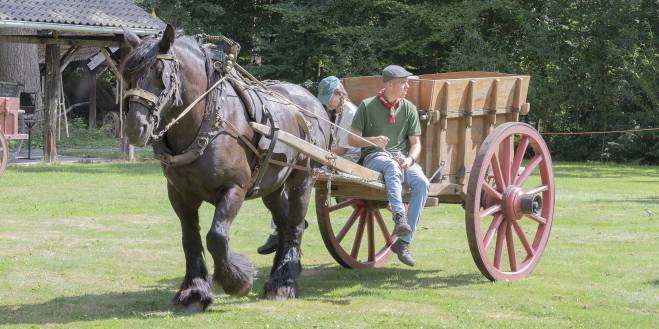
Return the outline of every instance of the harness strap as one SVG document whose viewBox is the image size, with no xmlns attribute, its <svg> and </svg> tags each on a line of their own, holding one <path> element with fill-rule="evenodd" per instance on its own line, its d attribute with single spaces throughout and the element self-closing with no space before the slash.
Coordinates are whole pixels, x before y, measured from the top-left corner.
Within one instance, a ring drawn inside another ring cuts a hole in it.
<svg viewBox="0 0 659 329">
<path fill-rule="evenodd" d="M 262 110 L 265 116 L 270 122 L 270 136 L 264 136 L 270 139 L 270 143 L 268 149 L 263 158 L 260 162 L 255 169 L 256 173 L 256 176 L 252 175 L 252 180 L 250 189 L 246 195 L 248 198 L 252 196 L 257 194 L 260 190 L 260 184 L 267 170 L 269 162 L 271 159 L 278 137 L 279 128 L 277 127 L 273 118 L 271 114 L 262 102 Z"/>
<path fill-rule="evenodd" d="M 151 103 L 150 106 L 154 106 L 157 104 L 158 98 L 155 94 L 152 93 L 142 89 L 136 88 L 135 88 L 127 90 L 124 94 L 124 98 L 135 97 L 137 97 L 136 100 L 145 100 Z"/>
</svg>

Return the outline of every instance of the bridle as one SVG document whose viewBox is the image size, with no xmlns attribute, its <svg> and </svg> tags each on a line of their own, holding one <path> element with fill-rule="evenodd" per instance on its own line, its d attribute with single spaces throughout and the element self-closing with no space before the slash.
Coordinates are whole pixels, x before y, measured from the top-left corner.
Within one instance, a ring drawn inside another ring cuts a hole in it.
<svg viewBox="0 0 659 329">
<path fill-rule="evenodd" d="M 162 62 L 163 66 L 161 77 L 162 82 L 165 87 L 158 96 L 146 90 L 140 88 L 140 83 L 146 74 L 141 77 L 137 83 L 137 87 L 127 90 L 124 95 L 124 99 L 128 99 L 128 103 L 135 102 L 141 104 L 149 110 L 149 120 L 153 128 L 150 138 L 157 141 L 162 138 L 168 129 L 162 129 L 158 131 L 162 118 L 162 114 L 163 110 L 173 105 L 178 106 L 182 105 L 181 94 L 181 85 L 179 75 L 180 66 L 179 61 L 171 50 L 168 54 L 158 54 L 155 59 Z"/>
</svg>

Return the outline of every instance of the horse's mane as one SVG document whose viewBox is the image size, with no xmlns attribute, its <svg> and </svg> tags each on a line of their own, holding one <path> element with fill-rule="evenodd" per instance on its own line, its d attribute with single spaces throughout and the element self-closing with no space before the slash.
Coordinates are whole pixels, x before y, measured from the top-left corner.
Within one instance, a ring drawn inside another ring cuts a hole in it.
<svg viewBox="0 0 659 329">
<path fill-rule="evenodd" d="M 123 60 L 119 68 L 119 70 L 123 77 L 129 80 L 131 79 L 131 75 L 137 74 L 146 68 L 151 66 L 156 62 L 158 53 L 160 53 L 158 43 L 160 39 L 159 35 L 155 36 L 152 36 L 142 39 L 141 43 L 135 48 L 133 48 L 128 57 Z M 194 41 L 195 40 L 184 35 L 182 29 L 176 32 L 176 40 L 182 39 L 187 41 L 187 39 Z"/>
</svg>

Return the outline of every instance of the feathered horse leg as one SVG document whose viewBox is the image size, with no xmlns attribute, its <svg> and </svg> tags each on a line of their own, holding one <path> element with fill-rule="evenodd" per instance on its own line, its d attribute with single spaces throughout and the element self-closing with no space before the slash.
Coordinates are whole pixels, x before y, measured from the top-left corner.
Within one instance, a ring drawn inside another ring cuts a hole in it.
<svg viewBox="0 0 659 329">
<path fill-rule="evenodd" d="M 207 247 L 214 259 L 215 267 L 214 280 L 219 283 L 227 294 L 237 296 L 242 296 L 248 294 L 252 287 L 256 271 L 252 262 L 246 257 L 230 250 L 229 245 L 229 230 L 230 226 L 237 214 L 244 200 L 245 195 L 245 191 L 236 185 L 225 190 L 217 203 L 212 226 L 207 235 Z"/>
<path fill-rule="evenodd" d="M 168 191 L 170 202 L 181 222 L 182 237 L 182 241 L 186 262 L 186 273 L 178 291 L 173 300 L 174 304 L 179 311 L 186 312 L 199 312 L 205 310 L 213 301 L 213 293 L 212 286 L 209 282 L 208 272 L 205 263 L 203 255 L 203 246 L 199 231 L 199 222 L 198 209 L 202 200 L 193 200 L 181 194 L 172 186 L 168 184 Z"/>
<path fill-rule="evenodd" d="M 281 193 L 273 193 L 274 197 L 264 198 L 264 201 L 273 214 L 279 233 L 279 243 L 269 278 L 265 285 L 265 296 L 272 299 L 284 299 L 297 297 L 299 293 L 298 280 L 301 270 L 301 245 L 304 228 L 304 217 L 307 211 L 310 196 L 311 180 L 307 172 L 296 171 L 289 178 L 286 183 L 287 194 Z"/>
</svg>

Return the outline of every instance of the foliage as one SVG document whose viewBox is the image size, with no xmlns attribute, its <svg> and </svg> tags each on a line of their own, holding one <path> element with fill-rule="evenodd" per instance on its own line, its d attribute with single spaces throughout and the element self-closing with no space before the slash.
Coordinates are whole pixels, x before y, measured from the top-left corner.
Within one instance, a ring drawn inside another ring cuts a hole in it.
<svg viewBox="0 0 659 329">
<path fill-rule="evenodd" d="M 311 87 L 325 75 L 353 76 L 378 74 L 386 64 L 398 63 L 419 74 L 450 71 L 479 70 L 527 74 L 533 76 L 527 100 L 533 105 L 529 120 L 543 131 L 595 131 L 653 127 L 659 127 L 659 40 L 659 2 L 652 0 L 610 1 L 528 0 L 477 1 L 473 0 L 274 0 L 230 1 L 212 5 L 205 1 L 143 0 L 142 3 L 158 3 L 163 19 L 174 22 L 191 31 L 223 32 L 243 44 L 243 60 L 258 77 L 291 80 Z M 639 133 L 632 139 L 617 135 L 582 137 L 551 136 L 548 140 L 556 158 L 563 159 L 634 161 L 645 163 L 658 163 L 655 155 L 659 133 Z M 196 8 L 205 8 L 204 15 L 195 16 Z"/>
</svg>

